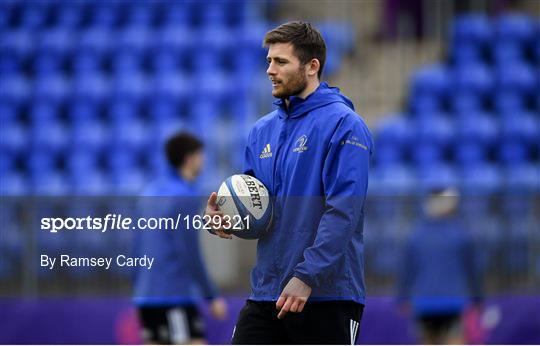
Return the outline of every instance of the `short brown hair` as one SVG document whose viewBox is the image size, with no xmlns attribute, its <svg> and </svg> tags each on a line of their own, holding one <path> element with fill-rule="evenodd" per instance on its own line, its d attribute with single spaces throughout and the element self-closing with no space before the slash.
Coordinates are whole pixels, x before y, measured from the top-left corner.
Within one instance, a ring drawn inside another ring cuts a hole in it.
<svg viewBox="0 0 540 346">
<path fill-rule="evenodd" d="M 320 32 L 309 23 L 298 21 L 293 21 L 279 26 L 266 33 L 263 42 L 263 47 L 267 48 L 270 45 L 276 43 L 291 43 L 297 56 L 302 64 L 307 64 L 314 58 L 320 61 L 320 68 L 318 72 L 318 77 L 320 80 L 326 57 L 326 44 Z"/>
</svg>

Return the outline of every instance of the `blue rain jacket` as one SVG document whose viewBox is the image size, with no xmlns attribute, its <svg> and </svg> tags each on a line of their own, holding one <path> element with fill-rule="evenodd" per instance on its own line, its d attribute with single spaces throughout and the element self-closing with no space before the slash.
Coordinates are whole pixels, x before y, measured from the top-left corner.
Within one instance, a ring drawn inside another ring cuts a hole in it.
<svg viewBox="0 0 540 346">
<path fill-rule="evenodd" d="M 185 230 L 186 222 L 179 222 L 179 228 L 174 230 L 135 230 L 134 248 L 135 256 L 147 255 L 155 258 L 153 266 L 150 270 L 138 266 L 134 276 L 134 303 L 139 306 L 155 306 L 183 304 L 188 305 L 195 304 L 202 298 L 213 299 L 216 295 L 216 289 L 209 277 L 205 267 L 199 241 L 199 230 L 191 228 Z M 171 170 L 168 176 L 158 179 L 147 187 L 139 204 L 140 217 L 170 217 L 175 219 L 180 212 L 183 217 L 187 215 L 191 217 L 200 214 L 204 202 L 193 185 L 183 180 Z"/>
<path fill-rule="evenodd" d="M 249 135 L 245 155 L 244 173 L 257 177 L 269 190 L 274 199 L 273 227 L 259 239 L 257 247 L 257 262 L 251 274 L 251 299 L 275 301 L 293 275 L 308 284 L 312 289 L 310 300 L 351 300 L 365 304 L 363 218 L 364 203 L 368 185 L 368 168 L 373 145 L 370 132 L 360 116 L 355 113 L 352 102 L 333 87 L 324 82 L 305 99 L 291 96 L 288 108 L 283 100 L 276 100 L 277 109 L 257 121 Z"/>
</svg>

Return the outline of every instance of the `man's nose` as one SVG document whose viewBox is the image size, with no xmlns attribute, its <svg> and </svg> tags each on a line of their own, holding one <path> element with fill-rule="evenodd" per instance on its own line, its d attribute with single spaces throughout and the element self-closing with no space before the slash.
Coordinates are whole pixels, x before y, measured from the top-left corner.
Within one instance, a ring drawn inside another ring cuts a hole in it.
<svg viewBox="0 0 540 346">
<path fill-rule="evenodd" d="M 274 66 L 274 64 L 272 63 L 270 63 L 266 72 L 268 76 L 272 75 L 275 75 L 276 73 Z"/>
</svg>

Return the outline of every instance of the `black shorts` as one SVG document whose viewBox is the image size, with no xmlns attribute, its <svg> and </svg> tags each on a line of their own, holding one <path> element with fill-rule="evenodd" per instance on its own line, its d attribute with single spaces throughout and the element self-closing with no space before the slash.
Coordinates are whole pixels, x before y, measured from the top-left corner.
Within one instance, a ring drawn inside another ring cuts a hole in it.
<svg viewBox="0 0 540 346">
<path fill-rule="evenodd" d="M 458 313 L 447 313 L 449 314 L 426 315 L 418 316 L 418 321 L 423 332 L 436 337 L 438 336 L 445 335 L 453 336 L 454 335 L 460 335 L 461 331 L 461 326 L 460 321 L 461 315 Z"/>
<path fill-rule="evenodd" d="M 179 305 L 177 306 L 149 307 L 139 307 L 139 316 L 142 327 L 143 339 L 146 343 L 165 344 L 179 344 L 186 343 L 191 339 L 197 339 L 204 338 L 204 323 L 195 305 Z"/>
<path fill-rule="evenodd" d="M 277 319 L 278 311 L 275 306 L 276 302 L 260 302 L 248 300 L 241 311 L 233 333 L 232 344 L 355 344 L 358 336 L 359 324 L 362 316 L 364 305 L 350 301 L 340 301 L 308 302 L 301 313 L 287 313 L 282 320 Z"/>
</svg>

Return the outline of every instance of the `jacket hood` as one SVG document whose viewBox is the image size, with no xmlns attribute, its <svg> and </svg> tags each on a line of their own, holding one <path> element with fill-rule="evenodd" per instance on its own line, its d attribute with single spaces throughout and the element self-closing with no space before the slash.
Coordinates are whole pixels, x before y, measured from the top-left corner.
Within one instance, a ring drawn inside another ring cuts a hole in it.
<svg viewBox="0 0 540 346">
<path fill-rule="evenodd" d="M 304 99 L 297 96 L 293 96 L 289 98 L 289 105 L 287 109 L 284 99 L 275 100 L 274 104 L 278 106 L 280 111 L 279 114 L 280 117 L 289 117 L 293 118 L 302 116 L 309 112 L 332 103 L 343 103 L 353 111 L 354 111 L 354 106 L 351 100 L 339 92 L 341 91 L 336 87 L 331 87 L 325 82 L 321 82 L 318 88 L 306 98 Z"/>
</svg>

